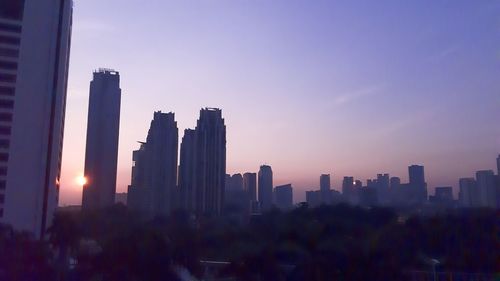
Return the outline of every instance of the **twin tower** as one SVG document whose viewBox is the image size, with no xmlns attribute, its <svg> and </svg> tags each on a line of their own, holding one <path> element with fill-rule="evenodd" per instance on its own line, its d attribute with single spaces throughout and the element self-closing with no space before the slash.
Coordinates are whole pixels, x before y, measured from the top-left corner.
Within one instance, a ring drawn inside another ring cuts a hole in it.
<svg viewBox="0 0 500 281">
<path fill-rule="evenodd" d="M 200 116 L 195 129 L 185 129 L 180 151 L 180 163 L 178 167 L 178 129 L 174 113 L 155 112 L 145 143 L 140 141 L 140 148 L 133 152 L 133 162 L 131 184 L 128 188 L 127 204 L 129 208 L 150 217 L 168 215 L 173 209 L 184 209 L 196 215 L 220 215 L 224 202 L 224 191 L 226 164 L 226 129 L 221 109 L 205 108 L 200 111 Z M 116 189 L 116 181 L 121 91 L 119 85 L 119 74 L 115 70 L 101 69 L 95 72 L 90 88 L 90 93 L 85 164 L 85 176 L 88 182 L 84 187 L 82 203 L 83 209 L 97 209 L 113 205 Z"/>
</svg>

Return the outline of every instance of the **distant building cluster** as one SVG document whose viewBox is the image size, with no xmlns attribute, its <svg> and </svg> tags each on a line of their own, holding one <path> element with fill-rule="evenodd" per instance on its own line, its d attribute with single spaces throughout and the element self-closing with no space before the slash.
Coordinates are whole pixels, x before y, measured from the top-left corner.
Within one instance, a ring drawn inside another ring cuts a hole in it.
<svg viewBox="0 0 500 281">
<path fill-rule="evenodd" d="M 273 186 L 273 172 L 271 166 L 267 165 L 262 165 L 257 173 L 248 172 L 243 174 L 226 175 L 225 206 L 228 212 L 234 212 L 246 215 L 265 212 L 275 208 L 286 210 L 292 209 L 294 205 L 293 200 L 293 188 L 291 184 L 287 184 L 278 186 Z"/>
<path fill-rule="evenodd" d="M 434 195 L 428 196 L 428 190 L 423 166 L 417 165 L 408 166 L 409 183 L 401 183 L 400 177 L 391 177 L 387 174 L 378 174 L 375 179 L 367 179 L 365 186 L 361 181 L 349 176 L 343 178 L 341 192 L 331 189 L 330 184 L 330 175 L 320 175 L 320 190 L 306 191 L 306 200 L 308 206 L 315 207 L 324 204 L 346 203 L 364 206 L 385 206 L 389 207 L 414 208 L 425 206 L 441 208 L 466 207 L 477 208 L 481 207 L 492 208 L 500 208 L 500 154 L 497 159 L 497 174 L 490 170 L 477 171 L 475 178 L 460 178 L 459 183 L 459 191 L 458 200 L 454 199 L 452 186 L 435 187 Z"/>
</svg>

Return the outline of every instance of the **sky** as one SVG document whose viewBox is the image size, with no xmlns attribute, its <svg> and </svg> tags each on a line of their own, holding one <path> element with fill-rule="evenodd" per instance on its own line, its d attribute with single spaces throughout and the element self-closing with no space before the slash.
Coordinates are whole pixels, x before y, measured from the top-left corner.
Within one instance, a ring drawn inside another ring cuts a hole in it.
<svg viewBox="0 0 500 281">
<path fill-rule="evenodd" d="M 202 106 L 222 108 L 227 128 L 227 173 L 257 172 L 262 163 L 273 167 L 275 185 L 293 183 L 295 201 L 305 200 L 304 191 L 318 189 L 320 174 L 331 173 L 333 189 L 340 190 L 343 176 L 353 176 L 364 181 L 382 172 L 408 180 L 407 167 L 412 164 L 423 164 L 431 195 L 435 186 L 457 186 L 459 177 L 472 177 L 476 170 L 495 169 L 495 160 L 500 150 L 500 1 L 387 1 L 275 0 L 75 0 L 74 9 L 60 201 L 60 205 L 80 204 L 82 189 L 75 179 L 83 174 L 89 86 L 93 70 L 104 67 L 120 71 L 122 95 L 118 165 L 117 192 L 125 192 L 131 176 L 132 153 L 146 137 L 154 111 L 174 112 L 179 129 L 179 144 L 185 128 L 194 128 Z"/>
</svg>

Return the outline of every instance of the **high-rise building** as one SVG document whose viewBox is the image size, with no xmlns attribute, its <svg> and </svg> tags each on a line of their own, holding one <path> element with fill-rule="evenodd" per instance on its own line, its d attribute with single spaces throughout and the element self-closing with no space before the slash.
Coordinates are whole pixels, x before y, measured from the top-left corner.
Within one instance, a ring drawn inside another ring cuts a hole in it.
<svg viewBox="0 0 500 281">
<path fill-rule="evenodd" d="M 242 175 L 238 173 L 233 175 L 226 175 L 225 195 L 224 199 L 225 203 L 225 210 L 229 212 L 232 211 L 236 213 L 245 214 L 249 214 L 251 210 L 251 202 L 249 198 L 249 194 L 244 188 L 244 180 Z"/>
<path fill-rule="evenodd" d="M 90 84 L 90 92 L 88 112 L 87 132 L 84 174 L 87 182 L 84 186 L 82 201 L 82 209 L 94 209 L 106 207 L 113 205 L 115 200 L 117 165 L 119 131 L 121 94 L 120 83 L 120 77 L 117 71 L 109 69 L 100 69 L 93 73 L 93 79 Z"/>
<path fill-rule="evenodd" d="M 257 174 L 255 173 L 248 173 L 248 172 L 243 174 L 243 186 L 244 190 L 248 193 L 250 199 L 252 203 L 253 202 L 257 201 L 257 191 L 256 187 L 257 183 Z"/>
<path fill-rule="evenodd" d="M 398 177 L 391 177 L 390 180 L 390 189 L 394 189 L 399 187 L 401 184 L 401 179 Z"/>
<path fill-rule="evenodd" d="M 408 167 L 409 177 L 409 185 L 411 189 L 408 194 L 408 197 L 410 200 L 409 204 L 411 205 L 415 204 L 420 205 L 427 201 L 427 184 L 425 180 L 424 166 L 416 165 L 412 165 Z"/>
<path fill-rule="evenodd" d="M 376 189 L 377 196 L 377 200 L 379 204 L 385 205 L 389 204 L 390 200 L 390 179 L 389 174 L 385 173 L 386 174 L 377 174 Z"/>
<path fill-rule="evenodd" d="M 354 179 L 355 178 L 346 176 L 346 177 L 343 178 L 342 189 L 342 193 L 347 196 L 347 195 L 351 193 L 354 187 Z"/>
<path fill-rule="evenodd" d="M 181 205 L 188 211 L 194 213 L 196 212 L 196 192 L 195 188 L 196 178 L 196 134 L 195 130 L 191 129 L 185 129 L 181 144 L 180 153 L 179 178 L 178 185 L 179 183 L 179 188 L 181 201 Z"/>
<path fill-rule="evenodd" d="M 496 178 L 492 170 L 483 170 L 481 171 L 477 171 L 476 173 L 477 191 L 479 195 L 479 206 L 484 207 L 497 208 L 497 197 Z"/>
<path fill-rule="evenodd" d="M 42 238 L 51 221 L 58 203 L 66 97 L 72 18 L 72 0 L 41 0 L 35 1 L 13 0 L 0 0 L 0 222 L 10 224 L 16 229 L 32 232 L 37 237 Z"/>
<path fill-rule="evenodd" d="M 496 160 L 497 164 L 497 176 L 500 176 L 500 154 L 499 154 Z"/>
<path fill-rule="evenodd" d="M 459 205 L 462 207 L 475 207 L 479 206 L 479 195 L 477 190 L 477 186 L 476 182 L 474 178 L 460 178 L 459 181 Z"/>
<path fill-rule="evenodd" d="M 330 191 L 331 187 L 330 180 L 330 174 L 322 174 L 320 177 L 320 190 L 322 191 L 326 191 L 326 192 Z"/>
<path fill-rule="evenodd" d="M 221 214 L 224 203 L 225 180 L 226 168 L 226 128 L 221 110 L 214 108 L 205 108 L 200 111 L 200 117 L 197 123 L 196 130 L 196 165 L 195 169 L 196 185 L 196 209 L 198 214 L 217 215 Z"/>
<path fill-rule="evenodd" d="M 412 165 L 408 167 L 409 175 L 409 183 L 412 184 L 425 185 L 425 183 L 424 166 L 416 165 Z"/>
<path fill-rule="evenodd" d="M 258 200 L 260 204 L 262 212 L 268 210 L 272 207 L 273 203 L 273 173 L 271 167 L 267 165 L 261 165 L 258 174 Z"/>
<path fill-rule="evenodd" d="M 275 187 L 274 192 L 275 203 L 276 207 L 282 210 L 288 210 L 292 208 L 293 208 L 293 189 L 291 184 L 285 184 L 287 185 L 283 185 L 277 186 Z"/>
<path fill-rule="evenodd" d="M 177 176 L 178 129 L 174 113 L 163 113 L 159 111 L 154 113 L 154 117 L 151 123 L 146 142 L 142 144 L 140 149 L 134 152 L 134 166 L 132 170 L 132 183 L 129 189 L 130 194 L 129 199 L 131 201 L 130 208 L 138 210 L 150 216 L 167 216 L 173 208 L 177 194 L 176 190 Z"/>
</svg>

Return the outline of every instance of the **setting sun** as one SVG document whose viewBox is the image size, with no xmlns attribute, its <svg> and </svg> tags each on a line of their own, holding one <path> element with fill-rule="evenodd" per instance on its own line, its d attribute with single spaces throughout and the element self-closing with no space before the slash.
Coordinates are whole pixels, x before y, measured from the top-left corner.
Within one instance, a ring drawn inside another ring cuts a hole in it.
<svg viewBox="0 0 500 281">
<path fill-rule="evenodd" d="M 86 176 L 85 178 L 82 174 L 82 176 L 78 176 L 76 179 L 76 182 L 79 184 L 77 185 L 84 186 L 87 182 Z"/>
</svg>

